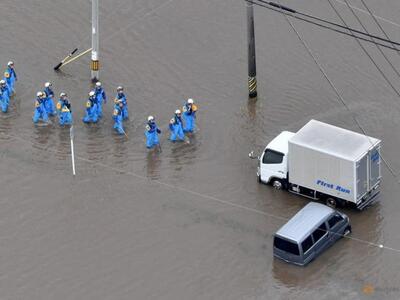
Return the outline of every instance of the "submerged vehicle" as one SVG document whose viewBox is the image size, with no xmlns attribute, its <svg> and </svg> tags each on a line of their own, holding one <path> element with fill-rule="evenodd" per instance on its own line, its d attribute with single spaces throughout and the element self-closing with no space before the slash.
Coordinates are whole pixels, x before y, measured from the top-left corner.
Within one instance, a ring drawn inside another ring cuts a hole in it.
<svg viewBox="0 0 400 300">
<path fill-rule="evenodd" d="M 322 204 L 311 202 L 304 207 L 283 226 L 278 230 L 274 236 L 274 246 L 273 250 L 274 256 L 290 263 L 298 265 L 305 266 L 338 240 L 342 237 L 351 233 L 351 227 L 348 216 Z"/>
<path fill-rule="evenodd" d="M 380 154 L 381 144 L 380 140 L 315 120 L 311 120 L 296 133 L 285 131 L 281 133 L 267 145 L 259 159 L 259 164 L 257 172 L 258 181 L 270 184 L 277 189 L 286 189 L 291 192 L 316 200 L 323 200 L 329 207 L 343 206 L 349 203 L 361 210 L 374 202 L 379 191 L 381 180 L 381 158 Z"/>
</svg>

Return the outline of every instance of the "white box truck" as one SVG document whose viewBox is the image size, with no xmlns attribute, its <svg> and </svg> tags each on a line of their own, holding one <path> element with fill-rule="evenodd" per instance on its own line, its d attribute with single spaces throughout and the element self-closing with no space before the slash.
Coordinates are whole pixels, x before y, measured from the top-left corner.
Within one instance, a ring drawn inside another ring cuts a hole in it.
<svg viewBox="0 0 400 300">
<path fill-rule="evenodd" d="M 331 207 L 342 206 L 350 204 L 361 210 L 374 202 L 378 193 L 381 180 L 381 159 L 380 154 L 381 140 L 314 120 L 311 120 L 296 133 L 285 131 L 281 133 L 267 145 L 259 159 L 257 175 L 260 182 L 269 183 L 277 189 L 286 189 L 291 192 L 316 200 L 321 200 Z"/>
</svg>

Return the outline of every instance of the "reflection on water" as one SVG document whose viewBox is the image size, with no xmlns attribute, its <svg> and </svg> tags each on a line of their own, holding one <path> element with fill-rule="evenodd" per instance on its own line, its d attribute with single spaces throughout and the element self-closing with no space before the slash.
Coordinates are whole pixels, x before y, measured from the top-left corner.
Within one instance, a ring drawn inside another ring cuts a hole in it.
<svg viewBox="0 0 400 300">
<path fill-rule="evenodd" d="M 64 127 L 59 127 L 58 132 L 58 141 L 57 145 L 56 158 L 60 160 L 64 160 L 70 157 L 70 129 L 69 125 Z"/>
<path fill-rule="evenodd" d="M 256 106 L 257 102 L 257 98 L 249 98 L 247 102 L 248 116 L 248 117 L 250 121 L 254 121 L 256 119 L 257 115 L 257 111 Z"/>
<path fill-rule="evenodd" d="M 162 157 L 163 153 L 161 151 L 161 154 L 157 148 L 156 149 L 152 149 L 147 151 L 146 158 L 146 174 L 148 178 L 156 180 L 160 179 L 160 168 L 162 161 Z"/>
</svg>

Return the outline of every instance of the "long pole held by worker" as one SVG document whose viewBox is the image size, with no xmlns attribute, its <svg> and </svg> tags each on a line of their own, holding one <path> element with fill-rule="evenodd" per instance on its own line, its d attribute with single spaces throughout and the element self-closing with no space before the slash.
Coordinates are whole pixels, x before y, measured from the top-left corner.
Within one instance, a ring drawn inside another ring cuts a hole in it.
<svg viewBox="0 0 400 300">
<path fill-rule="evenodd" d="M 99 7 L 98 0 L 92 0 L 92 43 L 91 64 L 91 77 L 92 81 L 96 81 L 99 80 L 99 22 L 98 18 L 99 14 Z"/>
<path fill-rule="evenodd" d="M 71 126 L 70 129 L 70 135 L 71 151 L 72 166 L 73 176 L 77 175 L 76 174 L 75 169 L 75 165 L 74 148 L 74 135 L 73 126 Z"/>
<path fill-rule="evenodd" d="M 249 98 L 253 98 L 257 97 L 257 89 L 256 68 L 256 55 L 255 44 L 254 21 L 254 14 L 253 3 L 249 1 L 246 1 L 247 17 L 247 26 L 248 48 L 248 78 Z"/>
</svg>

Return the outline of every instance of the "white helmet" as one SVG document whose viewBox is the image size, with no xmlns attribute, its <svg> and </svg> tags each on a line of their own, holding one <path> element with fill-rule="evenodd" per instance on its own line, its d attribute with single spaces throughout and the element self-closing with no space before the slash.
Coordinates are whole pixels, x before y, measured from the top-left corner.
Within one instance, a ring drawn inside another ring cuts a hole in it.
<svg viewBox="0 0 400 300">
<path fill-rule="evenodd" d="M 188 105 L 189 104 L 193 104 L 194 103 L 193 98 L 192 100 L 191 98 L 187 100 Z"/>
<path fill-rule="evenodd" d="M 148 121 L 153 121 L 154 119 L 154 117 L 150 115 L 149 117 L 148 115 Z"/>
<path fill-rule="evenodd" d="M 175 114 L 181 114 L 181 110 L 177 109 L 175 112 Z"/>
<path fill-rule="evenodd" d="M 37 91 L 37 97 L 42 97 L 43 96 L 43 92 L 39 91 L 38 93 Z"/>
<path fill-rule="evenodd" d="M 5 80 L 1 79 L 3 80 L 0 80 L 0 85 L 5 85 L 6 84 Z"/>
<path fill-rule="evenodd" d="M 90 91 L 89 94 L 90 97 L 92 97 L 96 94 L 95 93 L 94 91 Z"/>
<path fill-rule="evenodd" d="M 10 66 L 14 65 L 13 61 L 10 61 L 6 64 L 9 66 Z"/>
<path fill-rule="evenodd" d="M 118 86 L 117 89 L 117 91 L 123 91 L 123 87 L 122 86 Z"/>
<path fill-rule="evenodd" d="M 95 87 L 101 87 L 102 85 L 100 81 L 99 81 L 98 82 L 97 81 L 95 85 L 97 86 Z"/>
<path fill-rule="evenodd" d="M 65 97 L 68 95 L 66 93 L 62 92 L 60 93 L 60 97 Z"/>
<path fill-rule="evenodd" d="M 46 82 L 44 86 L 47 88 L 53 85 L 49 82 Z"/>
</svg>

